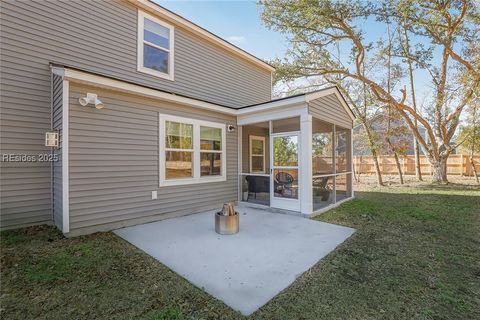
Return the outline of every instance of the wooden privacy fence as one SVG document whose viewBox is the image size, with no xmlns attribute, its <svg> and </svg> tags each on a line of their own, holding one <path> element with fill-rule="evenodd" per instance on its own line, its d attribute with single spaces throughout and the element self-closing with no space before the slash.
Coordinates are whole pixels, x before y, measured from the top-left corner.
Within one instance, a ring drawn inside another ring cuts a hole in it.
<svg viewBox="0 0 480 320">
<path fill-rule="evenodd" d="M 459 154 L 449 155 L 447 163 L 447 175 L 473 176 L 473 171 L 469 159 L 470 155 Z M 371 174 L 376 173 L 372 156 L 354 156 L 353 163 L 355 172 L 358 174 Z M 398 174 L 396 164 L 393 156 L 378 156 L 379 163 L 381 174 L 390 174 L 394 175 Z M 414 154 L 399 158 L 403 174 L 408 175 L 415 175 L 415 159 Z M 422 155 L 420 158 L 420 165 L 422 174 L 432 174 L 432 167 L 426 157 Z M 475 155 L 473 159 L 476 170 L 480 175 L 480 155 Z"/>
</svg>

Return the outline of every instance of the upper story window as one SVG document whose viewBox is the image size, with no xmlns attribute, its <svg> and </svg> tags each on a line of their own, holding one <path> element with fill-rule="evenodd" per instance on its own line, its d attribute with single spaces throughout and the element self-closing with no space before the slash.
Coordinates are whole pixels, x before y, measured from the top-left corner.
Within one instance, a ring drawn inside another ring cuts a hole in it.
<svg viewBox="0 0 480 320">
<path fill-rule="evenodd" d="M 174 27 L 144 12 L 138 11 L 138 46 L 137 67 L 138 71 L 144 72 L 156 76 L 171 80 L 174 79 L 173 73 L 174 53 Z"/>
</svg>

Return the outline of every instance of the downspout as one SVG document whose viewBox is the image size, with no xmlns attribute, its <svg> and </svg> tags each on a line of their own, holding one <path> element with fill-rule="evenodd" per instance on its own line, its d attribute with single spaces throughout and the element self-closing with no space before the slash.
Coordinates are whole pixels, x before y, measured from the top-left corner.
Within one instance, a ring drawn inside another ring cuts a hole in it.
<svg viewBox="0 0 480 320">
<path fill-rule="evenodd" d="M 50 160 L 50 194 L 51 202 L 50 200 L 51 211 L 51 215 L 52 223 L 55 224 L 54 215 L 54 162 Z M 51 123 L 50 130 L 53 131 L 53 99 L 54 91 L 53 93 L 54 76 L 52 68 L 52 65 L 50 65 L 50 80 L 51 85 L 50 89 L 50 93 L 51 115 Z M 53 148 L 50 148 L 51 158 L 52 160 L 55 152 Z"/>
</svg>

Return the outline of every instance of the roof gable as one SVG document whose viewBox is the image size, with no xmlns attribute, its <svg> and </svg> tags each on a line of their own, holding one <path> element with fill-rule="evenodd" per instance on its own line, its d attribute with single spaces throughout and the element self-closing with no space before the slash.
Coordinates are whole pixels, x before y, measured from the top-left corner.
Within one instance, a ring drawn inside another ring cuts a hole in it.
<svg viewBox="0 0 480 320">
<path fill-rule="evenodd" d="M 276 69 L 264 61 L 243 50 L 207 30 L 184 18 L 177 14 L 172 12 L 156 3 L 149 0 L 126 0 L 138 7 L 169 22 L 182 27 L 190 31 L 201 38 L 211 42 L 234 54 L 271 72 L 272 72 Z"/>
</svg>

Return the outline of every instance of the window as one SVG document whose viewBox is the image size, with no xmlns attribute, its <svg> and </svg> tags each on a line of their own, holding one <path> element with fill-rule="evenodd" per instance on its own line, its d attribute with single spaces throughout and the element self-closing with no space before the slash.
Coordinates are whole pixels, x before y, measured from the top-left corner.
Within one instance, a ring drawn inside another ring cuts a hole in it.
<svg viewBox="0 0 480 320">
<path fill-rule="evenodd" d="M 160 186 L 176 185 L 207 182 L 226 181 L 225 124 L 204 121 L 166 115 L 160 115 L 160 130 L 159 134 L 160 138 L 160 144 L 159 148 L 160 152 Z"/>
<path fill-rule="evenodd" d="M 251 135 L 249 136 L 250 156 L 250 173 L 265 173 L 265 137 L 259 136 L 255 136 Z"/>
<path fill-rule="evenodd" d="M 193 146 L 193 125 L 179 122 L 165 121 L 165 128 L 166 133 L 165 140 L 165 173 L 166 179 L 187 178 L 192 178 L 193 176 L 192 164 L 193 158 L 192 156 L 194 151 Z"/>
<path fill-rule="evenodd" d="M 200 150 L 201 172 L 201 176 L 217 176 L 221 175 L 222 141 L 222 129 L 218 128 L 211 127 L 205 126 L 200 126 Z"/>
<path fill-rule="evenodd" d="M 173 80 L 174 42 L 174 27 L 168 24 L 163 22 L 152 16 L 143 12 L 139 11 L 138 18 L 138 46 L 137 69 L 142 72 L 167 79 Z"/>
</svg>

